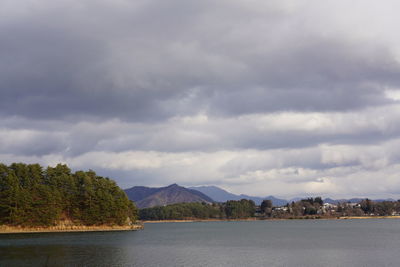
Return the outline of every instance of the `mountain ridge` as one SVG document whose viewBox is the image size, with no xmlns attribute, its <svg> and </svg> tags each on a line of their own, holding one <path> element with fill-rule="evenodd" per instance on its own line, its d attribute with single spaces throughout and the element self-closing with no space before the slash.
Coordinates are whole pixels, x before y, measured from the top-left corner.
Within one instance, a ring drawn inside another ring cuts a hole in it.
<svg viewBox="0 0 400 267">
<path fill-rule="evenodd" d="M 140 186 L 137 186 L 130 188 L 124 190 L 130 200 L 134 201 L 139 208 L 145 208 L 157 206 L 161 206 L 179 203 L 188 202 L 202 202 L 211 203 L 215 201 L 208 196 L 198 191 L 180 186 L 176 184 L 172 184 L 168 186 L 156 188 Z"/>
<path fill-rule="evenodd" d="M 193 189 L 201 192 L 218 202 L 225 202 L 229 200 L 233 200 L 248 199 L 252 200 L 257 204 L 255 205 L 260 205 L 263 200 L 271 200 L 274 206 L 281 206 L 285 205 L 289 202 L 288 201 L 283 199 L 277 198 L 271 195 L 270 196 L 262 197 L 245 195 L 245 194 L 236 195 L 216 186 L 199 186 L 195 187 L 189 187 L 189 189 Z"/>
<path fill-rule="evenodd" d="M 203 193 L 209 196 L 218 202 L 225 202 L 228 200 L 239 200 L 243 198 L 253 200 L 259 206 L 263 200 L 271 200 L 274 206 L 283 206 L 288 203 L 295 202 L 299 201 L 303 199 L 307 199 L 309 197 L 297 197 L 289 199 L 289 200 L 277 198 L 271 195 L 265 197 L 251 196 L 244 194 L 236 195 L 216 186 L 198 186 L 194 187 L 189 187 L 190 189 L 194 189 Z M 358 203 L 365 199 L 365 198 L 334 199 L 330 198 L 323 198 L 324 203 L 328 203 L 333 204 L 349 202 L 354 203 Z M 375 202 L 390 201 L 396 201 L 390 197 L 386 199 L 370 199 Z"/>
</svg>

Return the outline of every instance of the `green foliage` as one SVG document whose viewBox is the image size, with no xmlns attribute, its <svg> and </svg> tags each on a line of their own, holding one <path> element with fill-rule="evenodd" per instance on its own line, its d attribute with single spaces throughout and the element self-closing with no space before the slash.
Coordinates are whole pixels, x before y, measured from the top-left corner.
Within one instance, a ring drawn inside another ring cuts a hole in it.
<svg viewBox="0 0 400 267">
<path fill-rule="evenodd" d="M 241 199 L 240 201 L 235 201 L 231 200 L 226 202 L 225 207 L 225 213 L 227 218 L 231 218 L 235 219 L 240 218 L 246 218 L 254 216 L 255 210 L 255 205 L 254 201 L 245 199 Z"/>
<path fill-rule="evenodd" d="M 302 199 L 300 203 L 302 207 L 303 213 L 303 215 L 316 215 L 320 209 L 323 204 L 323 201 L 321 197 L 311 198 L 303 199 Z"/>
<path fill-rule="evenodd" d="M 372 201 L 367 198 L 367 199 L 364 200 L 360 203 L 361 207 L 361 208 L 364 212 L 364 213 L 368 214 L 373 212 L 373 205 Z"/>
<path fill-rule="evenodd" d="M 219 204 L 215 203 L 211 204 L 203 203 L 182 203 L 158 207 L 140 209 L 139 216 L 141 220 L 171 220 L 194 219 L 221 219 L 225 218 L 232 219 L 253 217 L 255 212 L 255 206 L 254 201 L 243 199 L 239 201 L 228 201 L 225 203 Z"/>
<path fill-rule="evenodd" d="M 124 225 L 130 220 L 135 221 L 138 215 L 138 211 L 135 206 L 127 197 L 124 191 L 119 188 L 114 181 L 96 175 L 94 171 L 83 172 L 79 171 L 74 173 L 65 165 L 59 164 L 55 167 L 49 167 L 45 170 L 38 164 L 27 165 L 22 163 L 14 163 L 9 166 L 0 163 L 0 224 L 31 226 L 46 226 L 53 225 L 64 218 L 78 223 L 89 225 L 113 224 Z"/>
<path fill-rule="evenodd" d="M 319 206 L 323 205 L 323 201 L 321 197 L 312 198 L 311 196 L 311 198 L 303 199 L 302 198 L 301 202 L 306 203 L 308 203 L 313 206 L 316 205 L 321 205 Z"/>
<path fill-rule="evenodd" d="M 192 219 L 199 219 L 218 218 L 222 218 L 221 207 L 215 204 L 211 205 L 206 203 L 180 203 L 166 206 L 149 208 L 141 209 L 139 213 L 140 220 L 169 220 Z"/>
<path fill-rule="evenodd" d="M 272 201 L 270 200 L 263 200 L 260 207 L 261 212 L 269 217 L 271 216 L 272 212 L 272 206 L 273 208 Z"/>
</svg>

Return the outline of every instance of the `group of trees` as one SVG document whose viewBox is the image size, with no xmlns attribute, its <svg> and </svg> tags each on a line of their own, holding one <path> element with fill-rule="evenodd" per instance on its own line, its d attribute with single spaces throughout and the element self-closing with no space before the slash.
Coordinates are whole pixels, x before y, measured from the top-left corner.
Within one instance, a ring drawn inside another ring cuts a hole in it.
<svg viewBox="0 0 400 267">
<path fill-rule="evenodd" d="M 235 219 L 253 217 L 255 212 L 255 203 L 251 200 L 243 199 L 239 201 L 228 201 L 224 203 L 215 203 L 211 204 L 203 203 L 182 203 L 165 206 L 141 209 L 139 213 L 140 220 L 169 220 L 192 219 Z"/>
<path fill-rule="evenodd" d="M 216 204 L 210 205 L 206 203 L 201 203 L 196 202 L 192 203 L 182 203 L 169 205 L 165 206 L 161 206 L 141 209 L 139 212 L 139 218 L 142 220 L 175 220 L 196 218 L 200 219 L 217 218 L 221 218 L 221 211 L 220 206 Z"/>
<path fill-rule="evenodd" d="M 263 217 L 270 218 L 268 217 L 278 218 L 297 217 L 320 214 L 323 206 L 323 201 L 321 197 L 317 197 L 315 198 L 311 198 L 303 199 L 299 201 L 288 204 L 282 207 L 273 207 L 271 200 L 263 200 L 260 206 L 259 211 L 257 215 L 259 217 Z"/>
<path fill-rule="evenodd" d="M 127 197 L 124 191 L 118 187 L 116 183 L 108 178 L 98 177 L 94 171 L 78 171 L 74 173 L 65 165 L 60 164 L 55 167 L 48 167 L 44 169 L 38 164 L 14 163 L 8 166 L 0 163 L 0 224 L 31 226 L 46 226 L 53 225 L 62 220 L 68 220 L 78 224 L 91 225 L 116 224 L 121 225 L 136 220 L 138 211 L 135 206 Z"/>
<path fill-rule="evenodd" d="M 288 204 L 284 207 L 274 208 L 268 213 L 262 209 L 263 205 L 261 205 L 261 215 L 266 217 L 283 218 L 296 218 L 306 216 L 319 216 L 323 217 L 342 216 L 387 216 L 396 214 L 400 214 L 400 201 L 374 201 L 367 199 L 363 200 L 359 203 L 347 203 L 345 202 L 325 205 L 320 197 L 309 198 Z"/>
<path fill-rule="evenodd" d="M 318 211 L 322 209 L 321 208 L 323 204 L 322 198 L 321 197 L 317 197 L 315 198 L 311 198 L 303 199 L 300 201 L 292 203 L 289 208 L 289 211 L 296 216 L 300 216 L 315 215 L 319 213 Z"/>
<path fill-rule="evenodd" d="M 225 217 L 228 218 L 233 219 L 244 218 L 253 217 L 255 213 L 256 209 L 256 206 L 253 200 L 242 199 L 238 201 L 231 200 L 226 202 L 222 205 L 222 206 L 225 213 Z"/>
<path fill-rule="evenodd" d="M 400 200 L 396 201 L 378 201 L 380 202 L 373 201 L 367 198 L 367 199 L 361 201 L 357 207 L 359 209 L 360 209 L 363 215 L 369 215 L 386 216 L 396 214 L 400 214 Z"/>
</svg>

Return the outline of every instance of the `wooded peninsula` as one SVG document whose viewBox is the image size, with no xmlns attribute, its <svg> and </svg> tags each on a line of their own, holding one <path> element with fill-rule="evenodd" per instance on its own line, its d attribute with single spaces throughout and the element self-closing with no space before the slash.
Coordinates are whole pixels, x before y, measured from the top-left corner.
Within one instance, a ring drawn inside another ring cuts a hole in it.
<svg viewBox="0 0 400 267">
<path fill-rule="evenodd" d="M 0 163 L 0 224 L 3 228 L 22 227 L 26 228 L 43 227 L 47 228 L 61 226 L 55 229 L 77 230 L 94 229 L 122 229 L 122 226 L 130 228 L 138 218 L 138 211 L 133 202 L 129 200 L 125 193 L 113 180 L 99 176 L 93 171 L 77 171 L 73 173 L 66 165 L 59 164 L 55 167 L 44 168 L 38 164 L 14 163 L 8 166 Z"/>
</svg>

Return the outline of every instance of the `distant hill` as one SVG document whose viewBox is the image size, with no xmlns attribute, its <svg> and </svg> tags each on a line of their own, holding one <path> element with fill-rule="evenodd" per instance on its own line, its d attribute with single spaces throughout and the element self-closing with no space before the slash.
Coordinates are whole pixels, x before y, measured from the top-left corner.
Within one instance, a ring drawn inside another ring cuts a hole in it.
<svg viewBox="0 0 400 267">
<path fill-rule="evenodd" d="M 201 192 L 212 198 L 214 200 L 218 202 L 225 202 L 228 200 L 240 200 L 241 198 L 237 195 L 231 193 L 225 190 L 215 186 L 200 186 L 196 187 L 189 187 L 189 189 L 196 190 Z"/>
<path fill-rule="evenodd" d="M 215 201 L 206 195 L 200 192 L 195 190 L 182 187 L 176 184 L 173 184 L 166 187 L 156 188 L 147 187 L 141 186 L 136 186 L 125 190 L 126 193 L 131 200 L 140 208 L 146 208 L 151 207 L 168 205 L 177 203 L 200 202 L 204 202 L 211 203 Z"/>
<path fill-rule="evenodd" d="M 124 190 L 127 195 L 129 199 L 135 202 L 139 201 L 157 192 L 158 191 L 164 189 L 162 188 L 154 188 L 142 186 L 134 186 L 134 187 L 127 189 Z"/>
<path fill-rule="evenodd" d="M 250 196 L 242 194 L 238 195 L 229 192 L 225 190 L 215 186 L 199 186 L 197 187 L 190 187 L 190 189 L 193 189 L 201 192 L 218 202 L 225 202 L 229 200 L 234 200 L 247 199 L 252 200 L 257 204 L 255 205 L 260 205 L 262 201 L 267 199 L 272 201 L 274 206 L 282 206 L 287 204 L 288 202 L 286 200 L 277 198 L 273 196 L 261 197 Z"/>
</svg>

